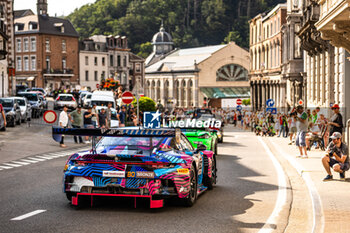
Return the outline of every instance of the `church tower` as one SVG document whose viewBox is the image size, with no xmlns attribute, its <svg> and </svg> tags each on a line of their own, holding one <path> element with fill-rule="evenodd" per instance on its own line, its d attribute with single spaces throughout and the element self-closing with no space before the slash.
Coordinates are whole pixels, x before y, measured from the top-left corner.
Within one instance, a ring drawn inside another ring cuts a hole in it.
<svg viewBox="0 0 350 233">
<path fill-rule="evenodd" d="M 164 55 L 173 50 L 173 43 L 171 35 L 165 31 L 163 24 L 162 22 L 159 32 L 154 35 L 152 40 L 153 50 L 154 53 L 159 56 L 160 55 Z"/>
<path fill-rule="evenodd" d="M 48 8 L 47 0 L 38 0 L 37 3 L 37 15 L 48 15 L 47 7 Z"/>
</svg>

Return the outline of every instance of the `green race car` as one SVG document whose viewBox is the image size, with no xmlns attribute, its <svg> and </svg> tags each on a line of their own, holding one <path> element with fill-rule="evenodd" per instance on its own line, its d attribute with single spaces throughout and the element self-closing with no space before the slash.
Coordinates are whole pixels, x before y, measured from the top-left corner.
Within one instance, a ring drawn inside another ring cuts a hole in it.
<svg viewBox="0 0 350 233">
<path fill-rule="evenodd" d="M 211 150 L 216 156 L 217 154 L 217 148 L 218 140 L 216 132 L 210 130 L 204 129 L 188 129 L 184 128 L 180 130 L 185 134 L 185 135 L 188 139 L 194 148 L 197 149 L 197 146 L 201 144 L 205 145 L 207 148 L 207 150 Z"/>
</svg>

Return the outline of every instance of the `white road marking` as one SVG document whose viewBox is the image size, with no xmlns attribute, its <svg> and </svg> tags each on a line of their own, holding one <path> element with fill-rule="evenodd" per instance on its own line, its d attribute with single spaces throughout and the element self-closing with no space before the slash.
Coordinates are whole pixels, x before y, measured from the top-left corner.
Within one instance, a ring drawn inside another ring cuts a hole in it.
<svg viewBox="0 0 350 233">
<path fill-rule="evenodd" d="M 13 163 L 23 165 L 28 165 L 31 163 L 25 162 L 15 161 L 11 161 L 11 163 Z"/>
<path fill-rule="evenodd" d="M 10 169 L 14 167 L 4 166 L 0 166 L 0 168 L 6 169 Z"/>
<path fill-rule="evenodd" d="M 32 163 L 36 163 L 40 161 L 26 159 L 21 159 L 21 161 Z"/>
<path fill-rule="evenodd" d="M 312 202 L 313 212 L 313 225 L 312 232 L 324 232 L 324 219 L 322 202 L 314 183 L 313 182 L 311 178 L 309 173 L 305 173 L 305 169 L 300 163 L 299 164 L 295 158 L 283 152 L 279 146 L 274 142 L 270 141 L 283 157 L 288 160 L 288 161 L 297 171 L 304 180 L 308 188 L 310 197 Z"/>
<path fill-rule="evenodd" d="M 32 212 L 16 217 L 11 219 L 11 220 L 16 221 L 25 219 L 44 212 L 47 210 L 37 210 Z"/>
<path fill-rule="evenodd" d="M 53 159 L 53 158 L 46 156 L 35 156 L 36 158 L 47 159 L 48 160 Z"/>
<path fill-rule="evenodd" d="M 31 157 L 28 159 L 39 161 L 45 161 L 47 159 L 41 159 L 33 157 Z"/>
<path fill-rule="evenodd" d="M 275 230 L 271 228 L 271 225 L 277 225 L 278 223 L 278 219 L 277 219 L 285 204 L 287 199 L 287 193 L 286 186 L 287 188 L 286 177 L 284 171 L 281 165 L 278 161 L 274 156 L 273 154 L 266 144 L 261 138 L 262 137 L 258 137 L 258 139 L 263 146 L 268 155 L 272 161 L 275 168 L 277 172 L 278 182 L 278 194 L 276 203 L 273 211 L 262 228 L 260 229 L 259 233 L 272 232 Z"/>
<path fill-rule="evenodd" d="M 7 163 L 3 163 L 3 165 L 5 165 L 15 167 L 20 167 L 23 165 L 15 164 Z"/>
</svg>

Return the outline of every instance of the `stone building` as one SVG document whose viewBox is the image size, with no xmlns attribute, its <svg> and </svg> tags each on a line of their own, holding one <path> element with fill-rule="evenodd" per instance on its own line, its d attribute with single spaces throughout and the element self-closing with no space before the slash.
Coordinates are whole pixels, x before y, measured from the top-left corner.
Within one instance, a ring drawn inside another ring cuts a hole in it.
<svg viewBox="0 0 350 233">
<path fill-rule="evenodd" d="M 283 37 L 282 58 L 282 73 L 283 77 L 286 81 L 286 103 L 289 111 L 292 107 L 296 106 L 299 100 L 305 100 L 303 89 L 305 83 L 303 81 L 303 52 L 301 47 L 300 38 L 296 34 L 300 29 L 300 23 L 302 15 L 302 1 L 287 0 L 287 11 L 286 24 L 282 25 L 281 29 Z"/>
<path fill-rule="evenodd" d="M 167 41 L 163 44 L 161 40 L 154 40 L 157 36 L 153 38 L 155 51 L 146 59 L 147 64 L 145 78 L 145 95 L 151 98 L 157 102 L 160 101 L 166 108 L 179 107 L 188 108 L 202 106 L 206 103 L 210 106 L 217 107 L 222 107 L 223 100 L 228 101 L 235 102 L 235 98 L 250 98 L 250 89 L 248 80 L 249 58 L 249 53 L 232 42 L 228 44 L 184 49 L 176 49 L 168 52 L 169 47 L 161 47 L 172 43 L 172 41 Z M 157 57 L 157 50 L 167 52 Z M 166 35 L 166 31 L 160 30 Z M 166 37 L 167 40 L 172 37 Z"/>
<path fill-rule="evenodd" d="M 317 30 L 316 25 L 318 24 L 320 17 L 320 6 L 316 1 L 306 0 L 302 8 L 303 14 L 301 18 L 301 28 L 297 33 L 301 40 L 301 45 L 304 51 L 304 80 L 306 84 L 304 96 L 305 96 L 305 106 L 309 108 L 318 107 L 324 108 L 324 113 L 329 116 L 331 113 L 329 107 L 333 104 L 339 104 L 345 117 L 350 115 L 348 111 L 350 110 L 349 103 L 350 96 L 345 90 L 350 88 L 349 82 L 345 77 L 350 74 L 350 68 L 349 63 L 346 59 L 349 55 L 343 48 L 335 47 L 321 37 L 321 32 Z"/>
<path fill-rule="evenodd" d="M 108 59 L 107 46 L 106 39 L 102 40 L 98 40 L 100 38 L 95 36 L 84 40 L 79 42 L 79 63 L 80 85 L 82 88 L 86 88 L 90 90 L 96 89 L 98 84 L 100 84 L 102 79 L 106 80 L 108 72 Z"/>
<path fill-rule="evenodd" d="M 15 91 L 14 68 L 14 47 L 13 40 L 14 42 L 13 27 L 13 21 L 14 23 L 13 14 L 13 0 L 6 0 L 0 2 L 0 98 L 9 95 L 14 95 Z"/>
<path fill-rule="evenodd" d="M 145 69 L 145 59 L 134 54 L 130 52 L 129 55 L 130 72 L 129 73 L 130 77 L 130 81 L 129 90 L 132 90 L 135 95 L 138 94 L 144 94 L 144 89 Z"/>
<path fill-rule="evenodd" d="M 276 7 L 266 14 L 260 14 L 254 17 L 250 22 L 250 54 L 251 60 L 249 77 L 250 75 L 251 97 L 253 110 L 261 110 L 266 108 L 266 101 L 272 98 L 275 102 L 275 107 L 283 110 L 287 108 L 286 95 L 286 81 L 282 74 L 282 49 L 283 44 L 281 26 L 286 23 L 286 18 L 287 8 L 286 4 L 278 4 Z"/>
<path fill-rule="evenodd" d="M 79 36 L 70 21 L 61 18 L 51 17 L 47 14 L 47 0 L 38 0 L 37 7 L 38 15 L 29 15 L 15 19 L 15 41 L 16 81 L 19 83 L 25 83 L 31 86 L 43 87 L 51 90 L 62 87 L 69 88 L 74 88 L 79 82 L 79 67 L 78 38 Z"/>
<path fill-rule="evenodd" d="M 107 44 L 108 58 L 108 65 L 109 77 L 112 77 L 119 81 L 119 82 L 123 87 L 124 89 L 129 90 L 129 85 L 131 81 L 129 75 L 130 69 L 129 60 L 129 56 L 130 50 L 128 47 L 128 42 L 126 36 L 113 36 L 111 35 L 106 37 Z"/>
</svg>

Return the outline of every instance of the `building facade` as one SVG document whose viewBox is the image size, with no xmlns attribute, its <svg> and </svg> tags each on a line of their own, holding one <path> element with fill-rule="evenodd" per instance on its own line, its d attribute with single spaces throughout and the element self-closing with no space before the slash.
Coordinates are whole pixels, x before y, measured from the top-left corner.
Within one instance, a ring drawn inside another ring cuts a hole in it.
<svg viewBox="0 0 350 233">
<path fill-rule="evenodd" d="M 304 105 L 309 108 L 320 107 L 324 109 L 323 111 L 326 116 L 330 116 L 331 112 L 329 107 L 333 104 L 339 104 L 344 117 L 350 116 L 350 109 L 349 102 L 350 96 L 345 90 L 350 88 L 350 84 L 346 77 L 350 75 L 349 61 L 345 58 L 349 56 L 345 49 L 338 47 L 334 47 L 327 39 L 326 41 L 316 26 L 319 22 L 320 18 L 320 4 L 314 1 L 309 0 L 304 2 L 302 8 L 303 14 L 301 18 L 301 27 L 297 34 L 301 40 L 301 45 L 304 51 L 304 73 L 303 71 L 305 86 L 304 94 L 305 98 Z"/>
<path fill-rule="evenodd" d="M 14 47 L 13 43 L 14 39 L 13 30 L 13 0 L 0 1 L 0 98 L 9 95 L 13 95 L 15 92 L 14 67 Z"/>
<path fill-rule="evenodd" d="M 249 53 L 232 42 L 232 43 L 224 45 L 219 45 L 185 49 L 176 49 L 170 52 L 154 63 L 146 67 L 145 86 L 145 95 L 151 98 L 157 102 L 159 101 L 167 108 L 179 107 L 186 108 L 198 107 L 206 105 L 214 107 L 227 107 L 222 104 L 226 101 L 235 102 L 235 98 L 250 98 L 250 89 L 248 80 L 249 58 Z"/>
<path fill-rule="evenodd" d="M 125 90 L 129 90 L 130 85 L 131 81 L 129 75 L 130 71 L 129 58 L 129 54 L 130 50 L 128 47 L 128 39 L 124 36 L 113 36 L 111 35 L 106 37 L 107 42 L 108 58 L 108 65 L 109 77 L 113 77 L 114 79 L 118 80 L 120 84 Z"/>
<path fill-rule="evenodd" d="M 282 71 L 283 79 L 286 80 L 286 97 L 287 111 L 296 106 L 300 99 L 301 100 L 305 101 L 305 97 L 303 91 L 305 82 L 303 80 L 303 52 L 301 47 L 300 38 L 295 34 L 300 30 L 300 26 L 302 14 L 302 10 L 301 1 L 297 1 L 287 0 L 287 13 L 286 24 L 282 25 L 281 29 L 282 31 L 283 46 L 282 49 Z"/>
<path fill-rule="evenodd" d="M 97 40 L 95 41 L 92 39 L 87 39 L 79 42 L 79 54 L 80 86 L 83 88 L 87 88 L 88 90 L 92 90 L 96 89 L 98 84 L 100 84 L 102 80 L 106 80 L 108 73 L 108 59 L 107 46 L 106 41 L 102 42 Z"/>
<path fill-rule="evenodd" d="M 145 59 L 134 54 L 130 52 L 129 55 L 130 72 L 129 73 L 131 82 L 130 83 L 129 90 L 133 90 L 132 91 L 135 95 L 138 94 L 144 94 L 144 89 L 145 69 Z"/>
<path fill-rule="evenodd" d="M 283 44 L 281 26 L 286 23 L 286 18 L 287 8 L 286 4 L 279 4 L 267 14 L 259 14 L 250 21 L 250 54 L 251 60 L 249 77 L 250 76 L 251 97 L 253 110 L 261 110 L 266 108 L 266 101 L 269 99 L 273 99 L 276 105 L 273 106 L 283 110 L 287 108 L 286 93 L 286 81 L 282 74 L 282 49 Z"/>
<path fill-rule="evenodd" d="M 15 19 L 15 42 L 16 80 L 18 83 L 27 84 L 30 86 L 42 87 L 51 90 L 62 87 L 69 88 L 74 88 L 79 82 L 79 61 L 78 34 L 69 20 L 47 16 L 47 5 L 46 0 L 38 0 L 38 9 L 39 15 L 30 15 Z"/>
</svg>

